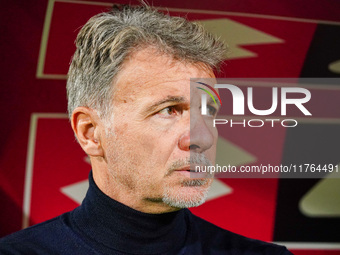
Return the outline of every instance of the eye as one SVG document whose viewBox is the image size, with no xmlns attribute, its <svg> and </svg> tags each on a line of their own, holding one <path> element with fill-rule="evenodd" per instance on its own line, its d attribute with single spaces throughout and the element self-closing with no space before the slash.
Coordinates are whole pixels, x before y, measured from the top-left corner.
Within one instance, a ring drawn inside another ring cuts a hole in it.
<svg viewBox="0 0 340 255">
<path fill-rule="evenodd" d="M 218 110 L 214 107 L 210 105 L 207 105 L 207 109 L 208 115 L 213 116 L 215 116 L 216 115 Z"/>
<path fill-rule="evenodd" d="M 177 115 L 182 113 L 182 110 L 175 106 L 171 106 L 167 107 L 158 112 L 157 114 L 167 117 L 168 116 Z"/>
</svg>

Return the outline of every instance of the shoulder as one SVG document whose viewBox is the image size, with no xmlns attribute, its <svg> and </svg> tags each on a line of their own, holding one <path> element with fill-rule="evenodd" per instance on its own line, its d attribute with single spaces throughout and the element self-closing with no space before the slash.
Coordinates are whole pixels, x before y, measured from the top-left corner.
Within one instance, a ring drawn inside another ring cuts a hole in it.
<svg viewBox="0 0 340 255">
<path fill-rule="evenodd" d="M 67 213 L 55 218 L 19 231 L 0 239 L 0 254 L 55 254 L 55 251 L 60 251 L 60 254 L 63 254 L 62 249 L 68 254 L 67 252 L 77 248 L 79 249 L 79 242 L 77 242 L 77 237 L 67 224 L 68 217 L 68 213 Z"/>
<path fill-rule="evenodd" d="M 191 230 L 193 233 L 193 238 L 197 240 L 201 245 L 203 251 L 207 254 L 245 254 L 249 255 L 266 254 L 271 255 L 275 254 L 282 255 L 291 255 L 291 253 L 283 246 L 278 245 L 254 239 L 249 238 L 229 231 L 221 228 L 198 217 L 190 213 L 189 215 L 191 223 Z"/>
</svg>

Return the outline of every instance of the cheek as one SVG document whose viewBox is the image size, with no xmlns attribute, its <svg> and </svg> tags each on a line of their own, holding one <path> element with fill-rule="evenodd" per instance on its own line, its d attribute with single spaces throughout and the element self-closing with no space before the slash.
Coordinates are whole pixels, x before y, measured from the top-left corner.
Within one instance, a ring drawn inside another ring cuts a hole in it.
<svg viewBox="0 0 340 255">
<path fill-rule="evenodd" d="M 148 171 L 152 172 L 152 167 L 155 171 L 162 172 L 160 168 L 164 168 L 167 164 L 167 162 L 173 151 L 177 143 L 173 132 L 169 131 L 159 130 L 156 128 L 152 128 L 143 126 L 127 129 L 129 127 L 123 124 L 121 133 L 124 137 L 120 139 L 124 144 L 125 149 L 130 155 L 130 157 L 134 157 L 134 162 L 137 168 L 146 167 L 150 169 Z"/>
<path fill-rule="evenodd" d="M 150 160 L 159 165 L 162 167 L 166 166 L 166 164 L 169 159 L 175 148 L 177 143 L 175 142 L 177 141 L 173 133 L 169 132 L 152 132 L 151 134 L 149 133 L 145 133 L 141 136 L 139 140 L 144 151 L 150 158 L 146 160 Z"/>
<path fill-rule="evenodd" d="M 216 158 L 217 143 L 218 137 L 218 132 L 216 128 L 215 127 L 212 131 L 213 137 L 214 137 L 214 141 L 211 147 L 207 150 L 205 154 L 214 165 Z"/>
<path fill-rule="evenodd" d="M 213 145 L 209 150 L 208 149 L 206 155 L 211 162 L 214 163 L 215 163 L 216 157 L 216 143 L 214 147 Z"/>
</svg>

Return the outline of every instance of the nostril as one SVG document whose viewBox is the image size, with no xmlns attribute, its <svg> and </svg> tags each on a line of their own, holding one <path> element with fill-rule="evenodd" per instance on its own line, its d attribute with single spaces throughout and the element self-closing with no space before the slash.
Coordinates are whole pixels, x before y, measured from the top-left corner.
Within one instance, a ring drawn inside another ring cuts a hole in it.
<svg viewBox="0 0 340 255">
<path fill-rule="evenodd" d="M 191 150 L 195 150 L 199 148 L 199 146 L 194 144 L 192 145 L 190 145 L 189 148 Z"/>
</svg>

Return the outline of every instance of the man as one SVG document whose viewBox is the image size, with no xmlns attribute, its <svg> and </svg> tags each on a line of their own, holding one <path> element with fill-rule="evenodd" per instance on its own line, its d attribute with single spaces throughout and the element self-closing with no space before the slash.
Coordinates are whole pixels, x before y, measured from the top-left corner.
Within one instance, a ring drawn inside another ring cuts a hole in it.
<svg viewBox="0 0 340 255">
<path fill-rule="evenodd" d="M 89 177 L 90 186 L 82 205 L 73 211 L 41 224 L 29 228 L 2 239 L 0 243 L 1 254 L 291 254 L 283 247 L 249 239 L 219 228 L 191 214 L 187 207 L 197 206 L 203 203 L 212 181 L 208 173 L 194 173 L 194 167 L 214 164 L 218 131 L 210 124 L 218 109 L 212 104 L 208 106 L 208 115 L 200 115 L 200 90 L 190 91 L 190 78 L 201 80 L 214 78 L 214 72 L 224 58 L 225 46 L 197 24 L 190 23 L 183 19 L 162 14 L 149 7 L 115 6 L 110 13 L 104 13 L 91 18 L 79 33 L 76 44 L 77 48 L 70 67 L 67 85 L 69 103 L 68 107 L 72 127 L 79 143 L 91 159 L 92 171 Z"/>
</svg>

